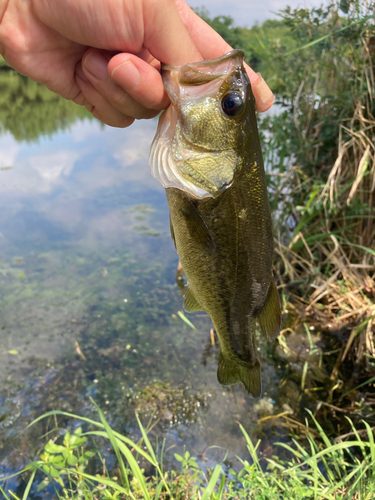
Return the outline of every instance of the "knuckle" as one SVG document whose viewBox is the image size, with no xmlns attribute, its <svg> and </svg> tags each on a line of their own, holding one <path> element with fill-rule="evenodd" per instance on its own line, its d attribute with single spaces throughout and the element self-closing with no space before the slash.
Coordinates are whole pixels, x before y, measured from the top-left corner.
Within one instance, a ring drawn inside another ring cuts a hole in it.
<svg viewBox="0 0 375 500">
<path fill-rule="evenodd" d="M 117 124 L 113 125 L 119 128 L 125 128 L 129 127 L 133 123 L 135 119 L 131 117 L 124 115 L 123 116 L 119 118 Z"/>
<path fill-rule="evenodd" d="M 151 119 L 155 117 L 159 114 L 159 111 L 145 108 L 137 114 L 136 119 Z"/>
<path fill-rule="evenodd" d="M 124 111 L 128 108 L 130 104 L 132 99 L 131 98 L 127 92 L 120 88 L 118 88 L 112 93 L 111 98 L 111 100 L 114 107 L 119 110 Z"/>
<path fill-rule="evenodd" d="M 84 105 L 88 111 L 92 114 L 94 114 L 95 108 L 95 106 L 91 104 L 91 103 L 86 100 L 84 103 Z"/>
</svg>

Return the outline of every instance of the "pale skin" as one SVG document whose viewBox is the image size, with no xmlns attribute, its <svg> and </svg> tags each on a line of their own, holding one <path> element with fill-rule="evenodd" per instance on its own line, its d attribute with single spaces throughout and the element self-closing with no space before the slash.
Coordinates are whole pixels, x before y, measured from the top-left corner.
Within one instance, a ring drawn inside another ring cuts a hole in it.
<svg viewBox="0 0 375 500">
<path fill-rule="evenodd" d="M 131 125 L 135 119 L 152 118 L 169 105 L 169 99 L 164 89 L 160 72 L 160 61 L 170 65 L 179 65 L 219 57 L 232 49 L 218 34 L 195 14 L 183 0 L 0 0 L 0 52 L 9 65 L 22 74 L 45 85 L 54 92 L 87 108 L 93 115 L 106 124 L 117 127 L 126 127 Z M 263 112 L 270 108 L 273 102 L 273 95 L 261 76 L 246 65 L 256 100 L 256 111 Z"/>
</svg>

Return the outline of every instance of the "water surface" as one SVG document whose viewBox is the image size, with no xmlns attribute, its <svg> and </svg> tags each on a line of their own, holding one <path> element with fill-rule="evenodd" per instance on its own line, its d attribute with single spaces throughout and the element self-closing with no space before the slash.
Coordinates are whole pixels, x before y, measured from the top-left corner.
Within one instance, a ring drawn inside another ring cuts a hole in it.
<svg viewBox="0 0 375 500">
<path fill-rule="evenodd" d="M 224 458 L 224 449 L 209 447 L 216 445 L 240 455 L 245 453 L 246 445 L 238 426 L 239 420 L 254 438 L 262 437 L 262 453 L 270 453 L 269 442 L 284 439 L 288 432 L 277 420 L 272 423 L 259 423 L 262 417 L 284 411 L 287 403 L 294 407 L 300 394 L 297 381 L 283 379 L 284 369 L 274 352 L 276 345 L 261 344 L 263 395 L 261 400 L 251 400 L 242 387 L 224 388 L 217 383 L 218 340 L 213 334 L 211 320 L 204 313 L 186 314 L 196 330 L 181 320 L 182 300 L 175 278 L 178 260 L 169 232 L 169 218 L 164 189 L 151 175 L 147 157 L 157 124 L 156 120 L 137 122 L 126 130 L 110 128 L 90 118 L 80 109 L 13 74 L 0 81 L 14 98 L 21 96 L 22 104 L 19 121 L 7 102 L 0 103 L 2 130 L 0 144 L 0 475 L 6 475 L 34 459 L 41 450 L 41 435 L 55 426 L 77 425 L 67 420 L 51 420 L 19 434 L 37 416 L 53 408 L 96 418 L 89 396 L 93 397 L 105 411 L 112 426 L 136 439 L 139 434 L 133 413 L 137 410 L 145 422 L 151 415 L 158 422 L 151 434 L 152 438 L 166 437 L 167 454 L 172 461 L 174 452 L 181 452 L 184 445 L 207 466 Z M 6 486 L 23 490 L 18 478 Z M 48 492 L 36 494 L 35 498 L 48 498 Z M 28 116 L 35 120 L 28 126 Z"/>
</svg>

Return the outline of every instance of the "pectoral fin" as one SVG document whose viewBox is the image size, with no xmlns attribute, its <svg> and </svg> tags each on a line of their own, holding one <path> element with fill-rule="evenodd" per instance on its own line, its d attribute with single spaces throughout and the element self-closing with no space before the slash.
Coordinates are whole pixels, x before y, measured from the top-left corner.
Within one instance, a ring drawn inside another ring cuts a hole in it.
<svg viewBox="0 0 375 500">
<path fill-rule="evenodd" d="M 275 282 L 272 279 L 269 289 L 266 301 L 261 313 L 257 318 L 261 328 L 262 333 L 268 340 L 272 340 L 277 337 L 280 331 L 281 321 L 281 311 L 279 297 Z"/>
<path fill-rule="evenodd" d="M 194 204 L 190 202 L 186 205 L 184 207 L 181 211 L 188 221 L 188 226 L 192 236 L 198 245 L 202 247 L 205 253 L 207 253 L 211 255 L 215 252 L 216 246 L 212 236 L 207 226 Z"/>
<path fill-rule="evenodd" d="M 225 385 L 232 385 L 236 383 L 242 382 L 251 397 L 256 398 L 261 395 L 261 387 L 260 364 L 258 360 L 253 366 L 250 365 L 240 364 L 234 360 L 225 358 L 222 353 L 220 353 L 217 377 L 220 384 Z"/>
<path fill-rule="evenodd" d="M 200 311 L 204 310 L 196 298 L 191 290 L 192 289 L 187 288 L 184 297 L 184 309 L 188 312 L 193 312 Z"/>
</svg>

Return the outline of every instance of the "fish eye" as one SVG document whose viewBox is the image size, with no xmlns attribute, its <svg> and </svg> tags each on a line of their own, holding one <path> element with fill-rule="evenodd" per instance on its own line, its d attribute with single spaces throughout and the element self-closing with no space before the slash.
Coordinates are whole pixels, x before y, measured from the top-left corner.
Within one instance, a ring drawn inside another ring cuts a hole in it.
<svg viewBox="0 0 375 500">
<path fill-rule="evenodd" d="M 242 111 L 244 107 L 244 101 L 240 92 L 235 91 L 226 93 L 221 100 L 221 107 L 223 112 L 228 116 L 233 117 L 239 115 Z"/>
</svg>

